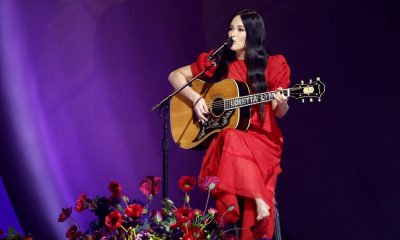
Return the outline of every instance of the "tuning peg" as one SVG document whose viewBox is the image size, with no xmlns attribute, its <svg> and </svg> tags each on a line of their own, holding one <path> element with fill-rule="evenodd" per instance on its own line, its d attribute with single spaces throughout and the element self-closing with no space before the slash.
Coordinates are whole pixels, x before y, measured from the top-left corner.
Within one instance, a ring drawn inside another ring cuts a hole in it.
<svg viewBox="0 0 400 240">
<path fill-rule="evenodd" d="M 320 79 L 320 77 L 317 77 L 316 80 L 319 81 Z"/>
<path fill-rule="evenodd" d="M 318 102 L 321 102 L 321 98 L 318 98 Z"/>
<path fill-rule="evenodd" d="M 312 83 L 312 79 L 311 80 L 310 78 L 309 83 Z"/>
<path fill-rule="evenodd" d="M 306 102 L 304 101 L 306 100 L 302 99 L 302 103 Z"/>
<path fill-rule="evenodd" d="M 301 80 L 301 84 L 304 84 L 304 82 L 305 81 Z"/>
<path fill-rule="evenodd" d="M 314 99 L 310 98 L 310 102 L 313 102 L 313 100 Z"/>
</svg>

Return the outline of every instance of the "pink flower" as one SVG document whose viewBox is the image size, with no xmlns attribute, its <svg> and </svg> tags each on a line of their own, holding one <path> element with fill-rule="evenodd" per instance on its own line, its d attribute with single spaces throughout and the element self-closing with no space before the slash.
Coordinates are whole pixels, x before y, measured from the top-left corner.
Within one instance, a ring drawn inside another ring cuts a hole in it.
<svg viewBox="0 0 400 240">
<path fill-rule="evenodd" d="M 123 217 L 121 213 L 117 210 L 115 210 L 108 214 L 105 220 L 105 225 L 112 230 L 114 230 L 118 228 L 122 225 Z"/>
<path fill-rule="evenodd" d="M 202 210 L 198 209 L 194 209 L 193 211 L 195 215 L 199 216 L 203 214 Z"/>
<path fill-rule="evenodd" d="M 220 182 L 219 178 L 215 176 L 205 176 L 207 177 L 203 177 L 199 178 L 199 188 L 204 191 L 212 190 L 215 189 L 216 185 Z"/>
<path fill-rule="evenodd" d="M 140 191 L 145 195 L 146 195 L 148 198 L 150 194 L 152 195 L 156 195 L 159 191 L 160 190 L 160 186 L 161 178 L 157 176 L 147 176 L 146 179 L 141 182 L 140 187 Z"/>
<path fill-rule="evenodd" d="M 72 212 L 72 207 L 68 208 L 62 208 L 62 211 L 59 215 L 58 222 L 63 222 L 70 217 L 70 216 Z"/>
<path fill-rule="evenodd" d="M 111 181 L 109 184 L 108 188 L 111 192 L 114 195 L 112 196 L 121 197 L 122 193 L 122 185 L 119 183 L 115 181 Z"/>
<path fill-rule="evenodd" d="M 217 209 L 213 208 L 209 208 L 208 211 L 209 214 L 214 215 L 218 212 Z"/>
<path fill-rule="evenodd" d="M 182 191 L 187 192 L 193 189 L 196 183 L 196 181 L 194 177 L 188 176 L 183 176 L 179 179 L 178 183 L 179 187 Z"/>
</svg>

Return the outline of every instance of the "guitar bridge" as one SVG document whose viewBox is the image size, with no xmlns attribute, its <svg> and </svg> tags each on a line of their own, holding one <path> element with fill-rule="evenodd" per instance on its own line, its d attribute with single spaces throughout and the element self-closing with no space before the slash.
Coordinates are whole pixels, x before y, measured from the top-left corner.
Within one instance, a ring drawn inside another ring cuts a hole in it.
<svg viewBox="0 0 400 240">
<path fill-rule="evenodd" d="M 234 110 L 229 110 L 224 112 L 221 116 L 216 117 L 212 116 L 205 122 L 201 124 L 200 125 L 200 129 L 198 134 L 196 137 L 192 142 L 196 142 L 200 140 L 211 132 L 219 129 L 220 131 L 226 127 L 229 123 L 230 119 L 232 116 L 235 110 L 233 109 Z"/>
</svg>

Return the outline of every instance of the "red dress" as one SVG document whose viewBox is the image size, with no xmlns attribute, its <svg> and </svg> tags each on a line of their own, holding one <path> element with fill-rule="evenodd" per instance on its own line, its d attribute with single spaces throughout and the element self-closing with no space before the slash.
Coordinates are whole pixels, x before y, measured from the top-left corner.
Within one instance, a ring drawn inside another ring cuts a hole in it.
<svg viewBox="0 0 400 240">
<path fill-rule="evenodd" d="M 277 176 L 281 172 L 280 163 L 283 140 L 281 132 L 277 125 L 271 103 L 266 103 L 265 108 L 265 115 L 264 124 L 261 124 L 258 112 L 258 105 L 254 105 L 251 110 L 252 114 L 249 129 L 245 132 L 234 129 L 227 129 L 217 134 L 211 143 L 204 156 L 199 178 L 205 176 L 217 176 L 220 180 L 215 196 L 217 210 L 222 214 L 231 205 L 235 206 L 234 211 L 225 213 L 223 221 L 236 222 L 240 217 L 236 194 L 244 197 L 242 224 L 243 228 L 241 238 L 242 240 L 262 238 L 272 238 L 274 230 L 274 205 L 273 200 Z M 268 56 L 265 73 L 268 83 L 268 91 L 276 90 L 278 87 L 287 88 L 289 84 L 290 69 L 283 55 Z M 236 60 L 228 65 L 228 78 L 246 82 L 247 70 L 244 60 Z M 260 222 L 256 221 L 257 211 L 254 198 L 261 198 L 271 207 L 270 216 L 265 218 Z M 192 72 L 195 76 L 211 63 L 207 59 L 209 53 L 201 53 L 195 63 L 191 64 Z M 215 67 L 204 76 L 211 77 L 215 71 Z M 253 231 L 249 230 L 254 224 Z"/>
</svg>

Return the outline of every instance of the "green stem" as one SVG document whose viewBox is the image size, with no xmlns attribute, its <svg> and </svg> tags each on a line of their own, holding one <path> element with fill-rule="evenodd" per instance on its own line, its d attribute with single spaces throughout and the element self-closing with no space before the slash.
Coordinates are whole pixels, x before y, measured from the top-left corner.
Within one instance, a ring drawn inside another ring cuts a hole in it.
<svg viewBox="0 0 400 240">
<path fill-rule="evenodd" d="M 151 194 L 149 194 L 147 204 L 146 202 L 146 207 L 148 210 L 150 206 L 152 201 L 153 195 Z"/>
<path fill-rule="evenodd" d="M 204 211 L 204 214 L 206 212 L 208 205 L 210 193 L 211 190 L 209 188 L 208 193 L 206 203 Z"/>
<path fill-rule="evenodd" d="M 250 229 L 248 228 L 233 228 L 226 230 L 221 233 L 224 234 L 230 231 L 237 230 Z"/>
<path fill-rule="evenodd" d="M 203 230 L 206 226 L 212 222 L 213 221 L 210 221 L 206 223 L 201 229 Z M 211 219 L 209 218 L 213 218 L 213 216 L 210 216 L 203 221 L 205 221 Z"/>
<path fill-rule="evenodd" d="M 187 192 L 185 192 L 184 201 L 184 206 L 186 206 L 187 202 L 186 203 L 187 196 Z"/>
<path fill-rule="evenodd" d="M 74 223 L 74 226 L 75 224 L 80 232 L 81 230 L 80 228 L 79 225 L 76 220 L 75 220 L 71 217 L 68 219 Z"/>
<path fill-rule="evenodd" d="M 121 227 L 127 234 L 128 232 L 128 230 L 121 225 Z"/>
<path fill-rule="evenodd" d="M 126 207 L 128 207 L 128 202 L 124 200 L 126 199 L 124 198 L 123 197 L 123 201 Z"/>
<path fill-rule="evenodd" d="M 189 224 L 185 223 L 184 225 L 186 230 L 186 233 L 188 233 L 188 230 L 187 225 Z"/>
<path fill-rule="evenodd" d="M 155 234 L 149 236 L 151 237 L 149 238 L 157 240 L 161 240 L 161 238 L 156 236 L 153 235 Z"/>
<path fill-rule="evenodd" d="M 223 213 L 221 216 L 221 221 L 219 225 L 219 227 L 220 229 L 223 222 L 223 219 L 224 215 L 228 212 L 229 208 L 229 206 Z"/>
</svg>

